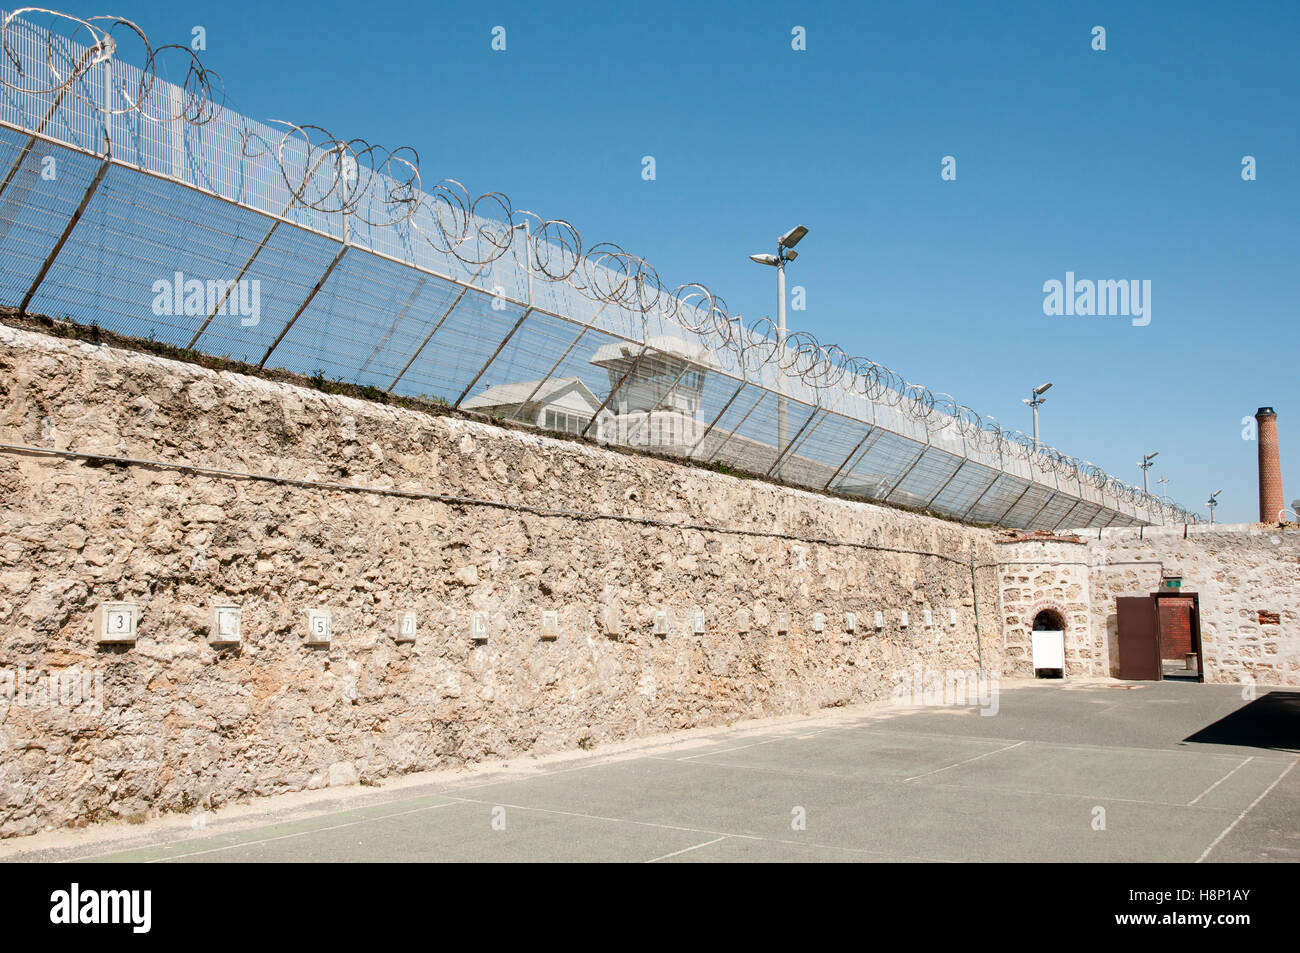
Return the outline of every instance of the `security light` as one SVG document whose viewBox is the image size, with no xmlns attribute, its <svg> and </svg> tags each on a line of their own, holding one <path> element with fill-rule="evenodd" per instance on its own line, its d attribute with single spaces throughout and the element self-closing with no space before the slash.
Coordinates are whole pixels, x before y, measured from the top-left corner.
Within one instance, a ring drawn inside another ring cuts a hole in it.
<svg viewBox="0 0 1300 953">
<path fill-rule="evenodd" d="M 776 255 L 765 253 L 753 254 L 749 257 L 757 263 L 772 266 L 779 266 L 780 262 Z"/>
<path fill-rule="evenodd" d="M 794 248 L 808 232 L 807 228 L 801 225 L 797 225 L 778 240 L 778 245 L 783 248 L 790 249 Z"/>
<path fill-rule="evenodd" d="M 1036 396 L 1043 394 L 1053 386 L 1052 382 L 1047 382 L 1033 389 L 1033 394 Z"/>
</svg>

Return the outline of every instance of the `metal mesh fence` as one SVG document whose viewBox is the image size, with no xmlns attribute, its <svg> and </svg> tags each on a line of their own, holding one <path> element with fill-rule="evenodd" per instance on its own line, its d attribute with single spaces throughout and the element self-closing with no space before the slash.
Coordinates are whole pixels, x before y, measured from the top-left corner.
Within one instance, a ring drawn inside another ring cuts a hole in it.
<svg viewBox="0 0 1300 953">
<path fill-rule="evenodd" d="M 667 288 L 647 261 L 606 243 L 586 247 L 574 226 L 516 209 L 498 192 L 474 198 L 452 179 L 425 188 L 414 152 L 337 139 L 318 127 L 257 123 L 224 106 L 218 79 L 186 47 L 154 47 L 129 21 L 27 10 L 4 16 L 0 40 L 0 304 L 252 363 L 443 401 L 455 407 L 876 501 L 907 505 L 977 522 L 1044 530 L 1199 520 L 1110 476 L 1097 467 L 1032 442 L 942 395 L 799 331 L 782 338 L 767 318 L 747 327 L 703 284 Z M 162 78 L 168 64 L 184 73 L 178 84 Z M 139 51 L 141 66 L 126 61 L 128 48 Z"/>
</svg>

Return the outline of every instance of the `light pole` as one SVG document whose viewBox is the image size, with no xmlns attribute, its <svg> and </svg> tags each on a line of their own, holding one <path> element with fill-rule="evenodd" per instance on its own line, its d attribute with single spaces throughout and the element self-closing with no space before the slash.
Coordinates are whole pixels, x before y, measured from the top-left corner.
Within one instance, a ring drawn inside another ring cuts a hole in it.
<svg viewBox="0 0 1300 953">
<path fill-rule="evenodd" d="M 1047 382 L 1031 390 L 1031 398 L 1021 400 L 1030 406 L 1033 412 L 1033 443 L 1035 454 L 1039 448 L 1039 420 L 1038 409 L 1041 404 L 1045 403 L 1045 399 L 1042 395 L 1053 386 L 1052 382 Z"/>
<path fill-rule="evenodd" d="M 1157 482 L 1161 487 L 1161 491 L 1158 496 L 1162 503 L 1168 502 L 1167 486 L 1166 486 L 1169 481 L 1168 477 L 1160 477 Z"/>
<path fill-rule="evenodd" d="M 751 260 L 761 264 L 776 267 L 778 274 L 778 309 L 777 334 L 778 354 L 783 355 L 786 333 L 786 308 L 785 263 L 796 259 L 798 253 L 792 250 L 807 233 L 808 229 L 801 225 L 797 225 L 778 239 L 776 255 L 761 253 L 750 255 Z M 779 359 L 777 376 L 778 400 L 777 454 L 782 453 L 786 442 L 788 427 L 788 411 L 786 403 L 784 374 L 779 369 L 782 363 Z M 775 475 L 780 476 L 780 467 Z"/>
<path fill-rule="evenodd" d="M 1149 497 L 1148 476 L 1148 471 L 1153 465 L 1153 461 L 1160 451 L 1156 451 L 1145 455 L 1142 461 L 1139 465 L 1143 471 L 1143 482 L 1144 494 Z"/>
<path fill-rule="evenodd" d="M 1215 520 L 1214 511 L 1217 504 L 1217 496 L 1223 491 L 1219 490 L 1213 493 L 1207 501 L 1210 513 L 1210 524 L 1214 524 Z"/>
</svg>

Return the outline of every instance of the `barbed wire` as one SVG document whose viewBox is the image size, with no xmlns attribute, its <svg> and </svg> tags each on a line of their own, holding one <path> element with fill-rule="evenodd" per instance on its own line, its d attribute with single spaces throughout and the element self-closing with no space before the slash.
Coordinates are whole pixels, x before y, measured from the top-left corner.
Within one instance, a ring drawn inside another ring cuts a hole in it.
<svg viewBox="0 0 1300 953">
<path fill-rule="evenodd" d="M 361 138 L 342 139 L 319 125 L 270 120 L 284 130 L 277 141 L 245 122 L 238 132 L 245 158 L 273 158 L 295 208 L 344 215 L 376 228 L 404 226 L 438 253 L 477 268 L 509 256 L 540 281 L 566 283 L 591 301 L 643 315 L 654 314 L 699 336 L 712 350 L 729 352 L 747 380 L 767 367 L 808 387 L 821 407 L 830 395 L 847 391 L 875 403 L 890 406 L 936 433 L 949 428 L 985 453 L 1026 461 L 1039 470 L 1074 480 L 1180 522 L 1200 522 L 1199 516 L 1144 493 L 1095 466 L 1004 427 L 948 395 L 908 381 L 894 371 L 799 329 L 781 338 L 769 316 L 745 323 L 731 314 L 724 300 L 699 281 L 668 288 L 648 260 L 605 241 L 586 248 L 579 230 L 569 222 L 514 208 L 506 194 L 488 191 L 476 197 L 460 182 L 446 177 L 425 191 L 418 152 L 408 145 L 390 149 Z M 0 52 L 10 61 L 18 82 L 0 72 L 0 85 L 18 92 L 61 99 L 71 92 L 79 101 L 108 116 L 134 112 L 154 122 L 202 126 L 225 114 L 225 86 L 192 49 L 171 43 L 154 47 L 137 23 L 113 15 L 82 17 L 46 8 L 24 7 L 9 13 L 0 24 Z M 93 68 L 114 58 L 122 42 L 140 45 L 144 67 L 133 89 L 123 79 L 113 90 L 126 106 L 98 100 L 85 85 Z M 44 64 L 24 63 L 10 37 L 18 24 L 45 35 Z M 184 73 L 178 98 L 157 77 L 180 69 Z M 72 30 L 70 38 L 32 21 L 43 16 Z"/>
</svg>

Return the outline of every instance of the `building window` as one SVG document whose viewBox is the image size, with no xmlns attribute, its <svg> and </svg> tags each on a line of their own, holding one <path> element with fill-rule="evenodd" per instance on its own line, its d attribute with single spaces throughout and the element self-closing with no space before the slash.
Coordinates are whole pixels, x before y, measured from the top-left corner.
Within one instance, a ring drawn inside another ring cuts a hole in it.
<svg viewBox="0 0 1300 953">
<path fill-rule="evenodd" d="M 580 434 L 587 428 L 591 418 L 576 414 L 548 409 L 545 413 L 545 425 L 546 429 L 567 433 Z"/>
</svg>

